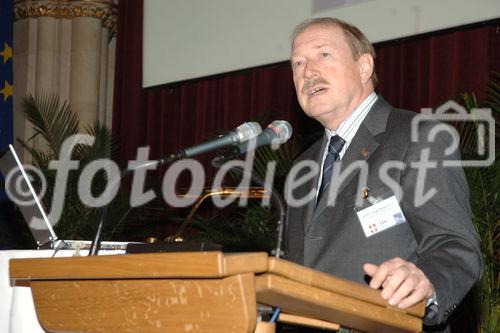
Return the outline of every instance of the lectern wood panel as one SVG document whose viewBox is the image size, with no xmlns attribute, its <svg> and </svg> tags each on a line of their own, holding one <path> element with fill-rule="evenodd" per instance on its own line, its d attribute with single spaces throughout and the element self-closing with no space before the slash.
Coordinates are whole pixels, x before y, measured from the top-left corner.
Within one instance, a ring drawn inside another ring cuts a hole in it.
<svg viewBox="0 0 500 333">
<path fill-rule="evenodd" d="M 180 332 L 253 332 L 256 324 L 256 304 L 253 274 L 240 274 L 221 279 L 161 279 L 49 281 L 32 281 L 32 289 L 39 319 L 44 328 L 51 332 L 104 332 L 108 333 L 139 332 L 149 333 Z"/>
<path fill-rule="evenodd" d="M 372 333 L 398 333 L 421 332 L 422 328 L 420 319 L 395 310 L 382 307 L 345 296 L 300 283 L 274 274 L 267 273 L 255 277 L 255 283 L 258 302 L 277 306 L 286 312 L 304 315 L 340 324 L 341 326 Z"/>
<path fill-rule="evenodd" d="M 425 310 L 425 304 L 423 301 L 407 309 L 398 309 L 389 305 L 388 301 L 382 298 L 380 290 L 371 289 L 367 286 L 344 279 L 283 260 L 269 257 L 268 272 L 276 274 L 301 283 L 336 293 L 384 307 L 390 307 L 397 311 L 401 311 L 417 317 L 423 317 Z"/>
<path fill-rule="evenodd" d="M 25 279 L 33 280 L 48 279 L 68 279 L 151 278 L 212 278 L 223 277 L 238 273 L 263 272 L 267 269 L 267 253 L 246 253 L 226 255 L 220 252 L 176 252 L 171 253 L 128 254 L 124 255 L 51 258 L 16 259 L 14 264 L 10 266 L 10 275 L 12 279 L 20 280 Z"/>
</svg>

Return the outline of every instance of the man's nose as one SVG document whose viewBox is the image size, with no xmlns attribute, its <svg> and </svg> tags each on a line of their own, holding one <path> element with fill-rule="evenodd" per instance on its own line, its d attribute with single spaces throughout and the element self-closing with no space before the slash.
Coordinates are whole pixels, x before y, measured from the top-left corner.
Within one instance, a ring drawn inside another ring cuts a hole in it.
<svg viewBox="0 0 500 333">
<path fill-rule="evenodd" d="M 310 61 L 306 63 L 306 66 L 304 72 L 304 78 L 309 79 L 311 79 L 317 77 L 319 74 L 317 68 L 313 62 Z"/>
</svg>

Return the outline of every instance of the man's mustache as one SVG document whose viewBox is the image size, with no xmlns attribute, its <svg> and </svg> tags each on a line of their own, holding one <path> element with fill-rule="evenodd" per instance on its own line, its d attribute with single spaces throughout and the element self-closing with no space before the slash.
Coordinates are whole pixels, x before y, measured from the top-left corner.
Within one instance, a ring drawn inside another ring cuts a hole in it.
<svg viewBox="0 0 500 333">
<path fill-rule="evenodd" d="M 309 89 L 314 86 L 318 84 L 328 84 L 328 82 L 321 78 L 317 78 L 306 82 L 305 83 L 301 90 L 302 93 L 304 93 Z"/>
</svg>

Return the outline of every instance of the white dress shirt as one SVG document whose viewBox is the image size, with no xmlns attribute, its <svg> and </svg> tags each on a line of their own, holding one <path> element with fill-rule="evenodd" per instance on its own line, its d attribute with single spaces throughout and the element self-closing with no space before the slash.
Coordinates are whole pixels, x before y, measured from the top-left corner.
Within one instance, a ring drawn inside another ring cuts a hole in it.
<svg viewBox="0 0 500 333">
<path fill-rule="evenodd" d="M 327 129 L 325 127 L 325 132 L 328 138 L 328 142 L 332 136 L 338 135 L 346 141 L 342 149 L 339 153 L 339 160 L 341 160 L 353 139 L 363 121 L 367 115 L 371 108 L 378 98 L 377 93 L 373 92 L 354 110 L 354 112 L 342 122 L 336 131 Z M 327 144 L 324 149 L 320 167 L 320 176 L 323 172 L 323 165 L 328 152 L 328 144 Z M 316 197 L 317 197 L 321 183 L 323 177 L 319 177 L 317 187 Z"/>
</svg>

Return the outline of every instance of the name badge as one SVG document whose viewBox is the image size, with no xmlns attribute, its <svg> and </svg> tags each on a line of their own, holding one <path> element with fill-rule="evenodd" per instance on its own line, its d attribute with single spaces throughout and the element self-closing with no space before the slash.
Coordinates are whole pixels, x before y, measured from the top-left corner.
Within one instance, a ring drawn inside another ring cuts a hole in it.
<svg viewBox="0 0 500 333">
<path fill-rule="evenodd" d="M 394 195 L 386 199 L 376 202 L 370 206 L 356 212 L 366 237 L 369 237 L 399 224 L 406 222 L 406 220 L 398 202 L 396 197 Z"/>
</svg>

